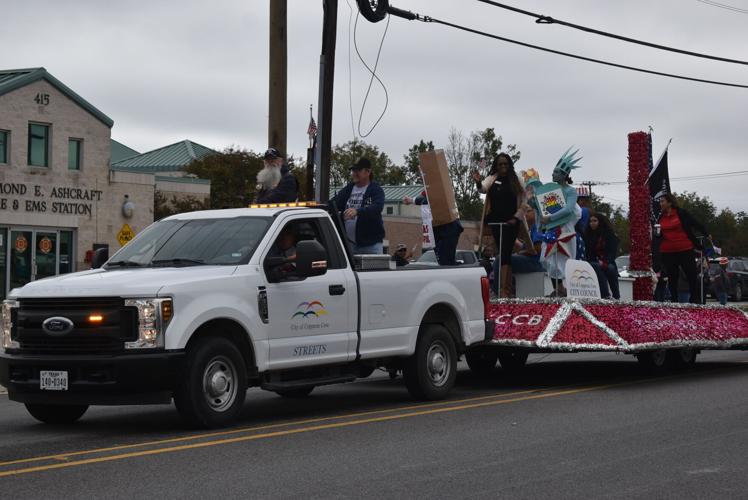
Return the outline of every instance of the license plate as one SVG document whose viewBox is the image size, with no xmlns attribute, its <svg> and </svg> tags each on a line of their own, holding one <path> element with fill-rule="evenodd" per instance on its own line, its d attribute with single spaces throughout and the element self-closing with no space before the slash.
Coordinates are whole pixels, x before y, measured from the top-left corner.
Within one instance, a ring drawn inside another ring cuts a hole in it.
<svg viewBox="0 0 748 500">
<path fill-rule="evenodd" d="M 40 371 L 40 390 L 68 391 L 68 371 Z"/>
</svg>

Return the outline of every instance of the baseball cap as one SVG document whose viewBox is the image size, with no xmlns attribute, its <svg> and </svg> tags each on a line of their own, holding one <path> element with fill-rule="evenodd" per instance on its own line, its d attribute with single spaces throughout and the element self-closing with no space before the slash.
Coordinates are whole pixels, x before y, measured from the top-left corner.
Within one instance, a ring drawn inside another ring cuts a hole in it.
<svg viewBox="0 0 748 500">
<path fill-rule="evenodd" d="M 281 158 L 282 156 L 276 148 L 270 148 L 265 151 L 265 152 L 263 156 L 263 159 L 268 160 L 276 159 L 277 158 Z"/>
<path fill-rule="evenodd" d="M 354 170 L 367 169 L 371 170 L 371 165 L 370 161 L 366 158 L 361 158 L 349 168 L 351 169 L 349 170 Z"/>
<path fill-rule="evenodd" d="M 397 245 L 396 250 L 398 251 L 402 250 L 407 249 L 407 246 L 405 244 L 401 243 Z"/>
<path fill-rule="evenodd" d="M 719 257 L 718 263 L 721 265 L 726 265 L 729 263 L 729 259 L 726 257 L 721 257 L 720 259 Z"/>
</svg>

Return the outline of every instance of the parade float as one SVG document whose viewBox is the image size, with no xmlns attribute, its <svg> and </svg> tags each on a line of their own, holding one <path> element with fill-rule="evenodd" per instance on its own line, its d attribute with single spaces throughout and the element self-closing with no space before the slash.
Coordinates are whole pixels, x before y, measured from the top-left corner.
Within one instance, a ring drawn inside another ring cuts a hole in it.
<svg viewBox="0 0 748 500">
<path fill-rule="evenodd" d="M 611 351 L 636 355 L 640 362 L 653 367 L 692 364 L 698 352 L 704 349 L 748 349 L 748 315 L 738 308 L 718 305 L 683 304 L 668 302 L 653 302 L 653 274 L 651 268 L 652 229 L 650 208 L 651 200 L 647 181 L 650 169 L 651 143 L 647 133 L 637 132 L 629 135 L 629 212 L 631 232 L 630 274 L 634 279 L 632 301 L 605 300 L 568 295 L 564 298 L 529 297 L 493 300 L 488 304 L 486 314 L 489 325 L 489 333 L 483 347 L 468 354 L 468 362 L 474 370 L 489 366 L 499 358 L 505 368 L 515 368 L 524 364 L 529 352 L 545 352 Z M 563 244 L 565 235 L 556 231 L 556 244 L 556 253 L 568 255 Z M 543 251 L 548 252 L 552 244 L 546 243 Z M 567 282 L 576 280 L 567 273 Z"/>
</svg>

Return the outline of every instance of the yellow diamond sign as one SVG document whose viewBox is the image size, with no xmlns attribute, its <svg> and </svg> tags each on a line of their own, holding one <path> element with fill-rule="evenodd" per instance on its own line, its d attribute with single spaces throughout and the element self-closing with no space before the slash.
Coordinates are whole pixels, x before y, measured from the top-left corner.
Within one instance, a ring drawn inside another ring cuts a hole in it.
<svg viewBox="0 0 748 500">
<path fill-rule="evenodd" d="M 117 238 L 121 246 L 123 246 L 128 242 L 134 238 L 135 234 L 129 225 L 125 223 L 117 234 Z"/>
</svg>

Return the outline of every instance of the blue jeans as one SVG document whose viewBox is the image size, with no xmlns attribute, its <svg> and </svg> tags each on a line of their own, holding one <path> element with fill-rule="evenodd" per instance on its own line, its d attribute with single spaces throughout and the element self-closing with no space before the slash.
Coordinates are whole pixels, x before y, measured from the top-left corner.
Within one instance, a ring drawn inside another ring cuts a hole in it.
<svg viewBox="0 0 748 500">
<path fill-rule="evenodd" d="M 617 267 L 614 262 L 609 264 L 605 270 L 598 262 L 590 262 L 597 275 L 602 299 L 603 298 L 611 298 L 611 294 L 614 299 L 620 299 L 620 295 L 618 279 L 618 272 Z"/>
<path fill-rule="evenodd" d="M 727 293 L 725 292 L 719 292 L 716 294 L 718 300 L 721 305 L 726 305 L 727 303 Z"/>
<path fill-rule="evenodd" d="M 690 299 L 690 292 L 686 291 L 687 292 L 678 292 L 678 302 L 681 303 L 689 303 Z"/>
<path fill-rule="evenodd" d="M 452 266 L 457 265 L 456 260 L 456 251 L 460 235 L 464 230 L 459 220 L 449 223 L 433 227 L 435 242 L 435 252 L 439 266 Z"/>
<path fill-rule="evenodd" d="M 358 255 L 365 254 L 379 254 L 379 255 L 383 254 L 383 243 L 379 242 L 374 244 L 366 246 L 362 246 L 356 245 L 353 246 L 353 253 Z"/>
</svg>

